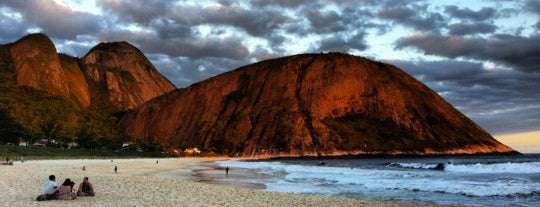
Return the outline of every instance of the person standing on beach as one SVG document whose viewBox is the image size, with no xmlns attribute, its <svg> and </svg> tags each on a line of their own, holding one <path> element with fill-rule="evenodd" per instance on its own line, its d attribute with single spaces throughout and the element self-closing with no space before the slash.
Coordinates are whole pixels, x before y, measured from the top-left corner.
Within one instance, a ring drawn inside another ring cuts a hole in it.
<svg viewBox="0 0 540 207">
<path fill-rule="evenodd" d="M 114 172 L 117 173 L 117 166 L 114 167 Z"/>
<path fill-rule="evenodd" d="M 229 172 L 229 167 L 227 167 L 225 168 L 226 176 L 227 176 Z"/>
</svg>

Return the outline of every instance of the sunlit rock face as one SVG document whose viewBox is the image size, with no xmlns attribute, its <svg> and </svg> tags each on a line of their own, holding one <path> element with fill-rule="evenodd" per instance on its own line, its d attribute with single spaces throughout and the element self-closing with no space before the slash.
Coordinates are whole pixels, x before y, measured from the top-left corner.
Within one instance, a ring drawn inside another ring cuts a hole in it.
<svg viewBox="0 0 540 207">
<path fill-rule="evenodd" d="M 15 42 L 2 46 L 9 49 L 9 55 L 1 56 L 5 59 L 9 59 L 16 73 L 17 85 L 25 86 L 44 91 L 52 95 L 61 95 L 76 101 L 82 106 L 87 107 L 98 97 L 104 96 L 120 110 L 133 108 L 155 97 L 176 89 L 174 85 L 158 72 L 141 51 L 128 43 L 124 42 L 102 43 L 93 48 L 81 59 L 64 54 L 58 54 L 52 41 L 45 34 L 30 34 Z"/>
<path fill-rule="evenodd" d="M 70 63 L 69 59 L 65 58 L 60 58 L 52 41 L 46 36 L 42 34 L 32 34 L 24 37 L 9 46 L 12 60 L 17 74 L 17 84 L 21 86 L 26 86 L 45 91 L 54 95 L 62 95 L 68 97 L 73 97 L 83 105 L 87 107 L 90 103 L 90 93 L 84 76 L 76 64 Z M 63 66 L 66 66 L 65 70 Z"/>
<path fill-rule="evenodd" d="M 264 61 L 234 70 L 154 99 L 127 113 L 121 121 L 125 134 L 135 140 L 157 143 L 172 147 L 198 147 L 235 156 L 260 157 L 310 156 L 356 155 L 363 154 L 451 154 L 506 153 L 514 150 L 497 141 L 489 134 L 453 107 L 436 93 L 401 70 L 393 66 L 346 54 L 332 53 L 328 54 L 304 54 Z"/>
<path fill-rule="evenodd" d="M 143 53 L 133 46 L 126 42 L 115 42 L 111 43 L 101 43 L 92 49 L 82 59 L 83 70 L 89 79 L 99 85 L 104 85 L 108 92 L 110 100 L 122 108 L 132 108 L 145 102 L 152 98 L 173 90 L 176 88 L 173 84 L 160 74 L 145 56 Z"/>
</svg>

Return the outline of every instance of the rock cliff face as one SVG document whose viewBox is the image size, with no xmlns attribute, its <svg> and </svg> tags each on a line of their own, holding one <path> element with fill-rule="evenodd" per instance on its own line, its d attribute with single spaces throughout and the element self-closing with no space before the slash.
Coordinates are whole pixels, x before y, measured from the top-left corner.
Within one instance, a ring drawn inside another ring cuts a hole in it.
<svg viewBox="0 0 540 207">
<path fill-rule="evenodd" d="M 66 73 L 62 67 L 55 47 L 51 40 L 46 36 L 42 34 L 31 34 L 33 35 L 28 35 L 15 42 L 10 48 L 11 57 L 12 57 L 17 74 L 17 85 L 28 86 L 40 90 L 46 91 L 51 94 L 56 95 L 67 95 L 65 96 L 76 95 L 72 93 L 69 87 Z M 84 105 L 88 105 L 89 92 L 87 86 L 81 95 L 86 97 L 80 97 Z M 76 79 L 82 77 L 73 77 Z M 76 75 L 82 75 L 81 73 Z"/>
<path fill-rule="evenodd" d="M 298 55 L 265 61 L 240 68 L 151 100 L 125 115 L 121 121 L 125 134 L 136 140 L 158 143 L 173 147 L 200 147 L 235 156 L 271 157 L 352 155 L 378 153 L 391 154 L 465 154 L 514 152 L 510 148 L 498 142 L 489 134 L 458 111 L 433 91 L 401 70 L 393 66 L 353 56 L 335 53 Z"/>
<path fill-rule="evenodd" d="M 42 34 L 32 34 L 24 37 L 14 43 L 6 45 L 10 52 L 10 61 L 15 69 L 17 78 L 17 85 L 30 87 L 47 92 L 52 95 L 61 95 L 73 99 L 82 106 L 87 107 L 98 97 L 106 97 L 120 110 L 129 109 L 141 104 L 150 99 L 175 89 L 174 85 L 159 73 L 144 55 L 136 48 L 126 42 L 108 43 L 102 43 L 95 47 L 81 59 L 62 54 L 58 54 L 52 41 L 46 36 Z"/>
<path fill-rule="evenodd" d="M 89 79 L 101 85 L 105 85 L 109 93 L 110 100 L 123 108 L 132 108 L 149 100 L 150 99 L 175 89 L 175 86 L 159 73 L 145 56 L 136 48 L 126 42 L 116 42 L 112 43 L 101 43 L 95 47 L 81 59 L 86 74 Z"/>
</svg>

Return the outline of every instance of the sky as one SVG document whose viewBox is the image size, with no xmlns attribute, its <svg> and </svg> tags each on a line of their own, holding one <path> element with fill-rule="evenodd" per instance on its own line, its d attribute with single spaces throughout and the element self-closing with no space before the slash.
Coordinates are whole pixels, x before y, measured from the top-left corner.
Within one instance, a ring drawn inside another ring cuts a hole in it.
<svg viewBox="0 0 540 207">
<path fill-rule="evenodd" d="M 358 0 L 354 1 L 340 0 L 257 0 L 247 1 L 219 0 L 215 1 L 149 0 L 1 0 L 0 5 L 0 43 L 12 42 L 27 34 L 39 32 L 47 34 L 54 42 L 59 52 L 82 58 L 94 46 L 101 42 L 126 41 L 137 47 L 146 55 L 159 71 L 178 87 L 186 87 L 194 83 L 239 67 L 267 59 L 304 53 L 343 52 L 395 65 L 413 76 L 434 90 L 460 111 L 494 135 L 505 135 L 528 132 L 539 132 L 531 139 L 540 145 L 540 49 L 540 0 Z"/>
</svg>

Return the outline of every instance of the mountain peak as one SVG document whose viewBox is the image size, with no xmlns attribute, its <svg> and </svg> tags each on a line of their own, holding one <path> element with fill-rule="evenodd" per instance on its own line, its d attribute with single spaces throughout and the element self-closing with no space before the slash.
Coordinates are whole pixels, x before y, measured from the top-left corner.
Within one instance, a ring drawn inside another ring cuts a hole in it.
<svg viewBox="0 0 540 207">
<path fill-rule="evenodd" d="M 35 89 L 45 91 L 52 95 L 60 95 L 74 99 L 83 106 L 89 106 L 92 98 L 91 90 L 99 89 L 89 89 L 89 85 L 99 86 L 108 90 L 107 94 L 111 102 L 121 109 L 132 108 L 150 99 L 174 89 L 174 85 L 159 73 L 139 49 L 127 42 L 100 43 L 89 51 L 84 57 L 80 59 L 58 54 L 54 44 L 49 37 L 41 33 L 27 35 L 13 43 L 7 44 L 17 79 L 17 86 L 28 86 Z M 97 84 L 88 84 L 93 81 Z M 99 93 L 97 90 L 92 93 Z"/>
<path fill-rule="evenodd" d="M 91 49 L 87 54 L 87 55 L 91 53 L 99 51 L 104 52 L 110 52 L 129 51 L 129 50 L 136 51 L 142 54 L 142 52 L 137 48 L 128 42 L 124 41 L 121 41 L 117 42 L 105 42 L 100 43 Z"/>
<path fill-rule="evenodd" d="M 305 54 L 267 60 L 240 68 L 217 76 L 142 105 L 125 116 L 121 121 L 125 134 L 134 139 L 170 145 L 181 148 L 198 147 L 236 156 L 250 156 L 261 157 L 354 155 L 379 153 L 388 154 L 463 154 L 512 152 L 512 149 L 498 142 L 485 131 L 454 108 L 436 93 L 401 70 L 393 66 L 346 54 L 331 53 L 327 54 Z"/>
<path fill-rule="evenodd" d="M 110 93 L 110 100 L 122 108 L 132 108 L 152 98 L 172 90 L 176 88 L 170 81 L 163 77 L 139 49 L 127 42 L 112 42 L 108 43 L 100 43 L 89 51 L 82 59 L 85 66 L 84 70 L 87 76 L 94 81 L 106 87 Z M 125 93 L 125 91 L 130 91 L 130 93 Z"/>
<path fill-rule="evenodd" d="M 47 91 L 48 93 L 57 95 L 62 94 L 69 94 L 69 88 L 68 88 L 56 49 L 50 38 L 43 34 L 39 33 L 35 34 L 30 34 L 22 38 L 10 45 L 10 51 L 17 74 L 17 81 L 18 85 L 28 86 L 40 90 Z"/>
<path fill-rule="evenodd" d="M 51 43 L 52 45 L 52 41 L 46 34 L 42 33 L 33 33 L 25 36 L 16 41 L 15 43 L 20 42 L 32 41 L 35 42 L 44 42 Z"/>
<path fill-rule="evenodd" d="M 14 42 L 0 45 L 0 86 L 2 93 L 0 101 L 0 108 L 5 110 L 12 118 L 10 122 L 21 125 L 20 129 L 5 128 L 0 131 L 0 142 L 7 140 L 14 142 L 18 141 L 21 137 L 25 139 L 41 137 L 49 139 L 53 137 L 62 138 L 88 138 L 95 139 L 107 137 L 107 141 L 120 139 L 121 135 L 117 133 L 115 116 L 119 112 L 139 105 L 148 100 L 174 89 L 176 87 L 157 71 L 140 50 L 126 42 L 104 43 L 98 45 L 82 58 L 73 57 L 65 54 L 59 54 L 50 38 L 43 34 L 30 34 Z"/>
</svg>

